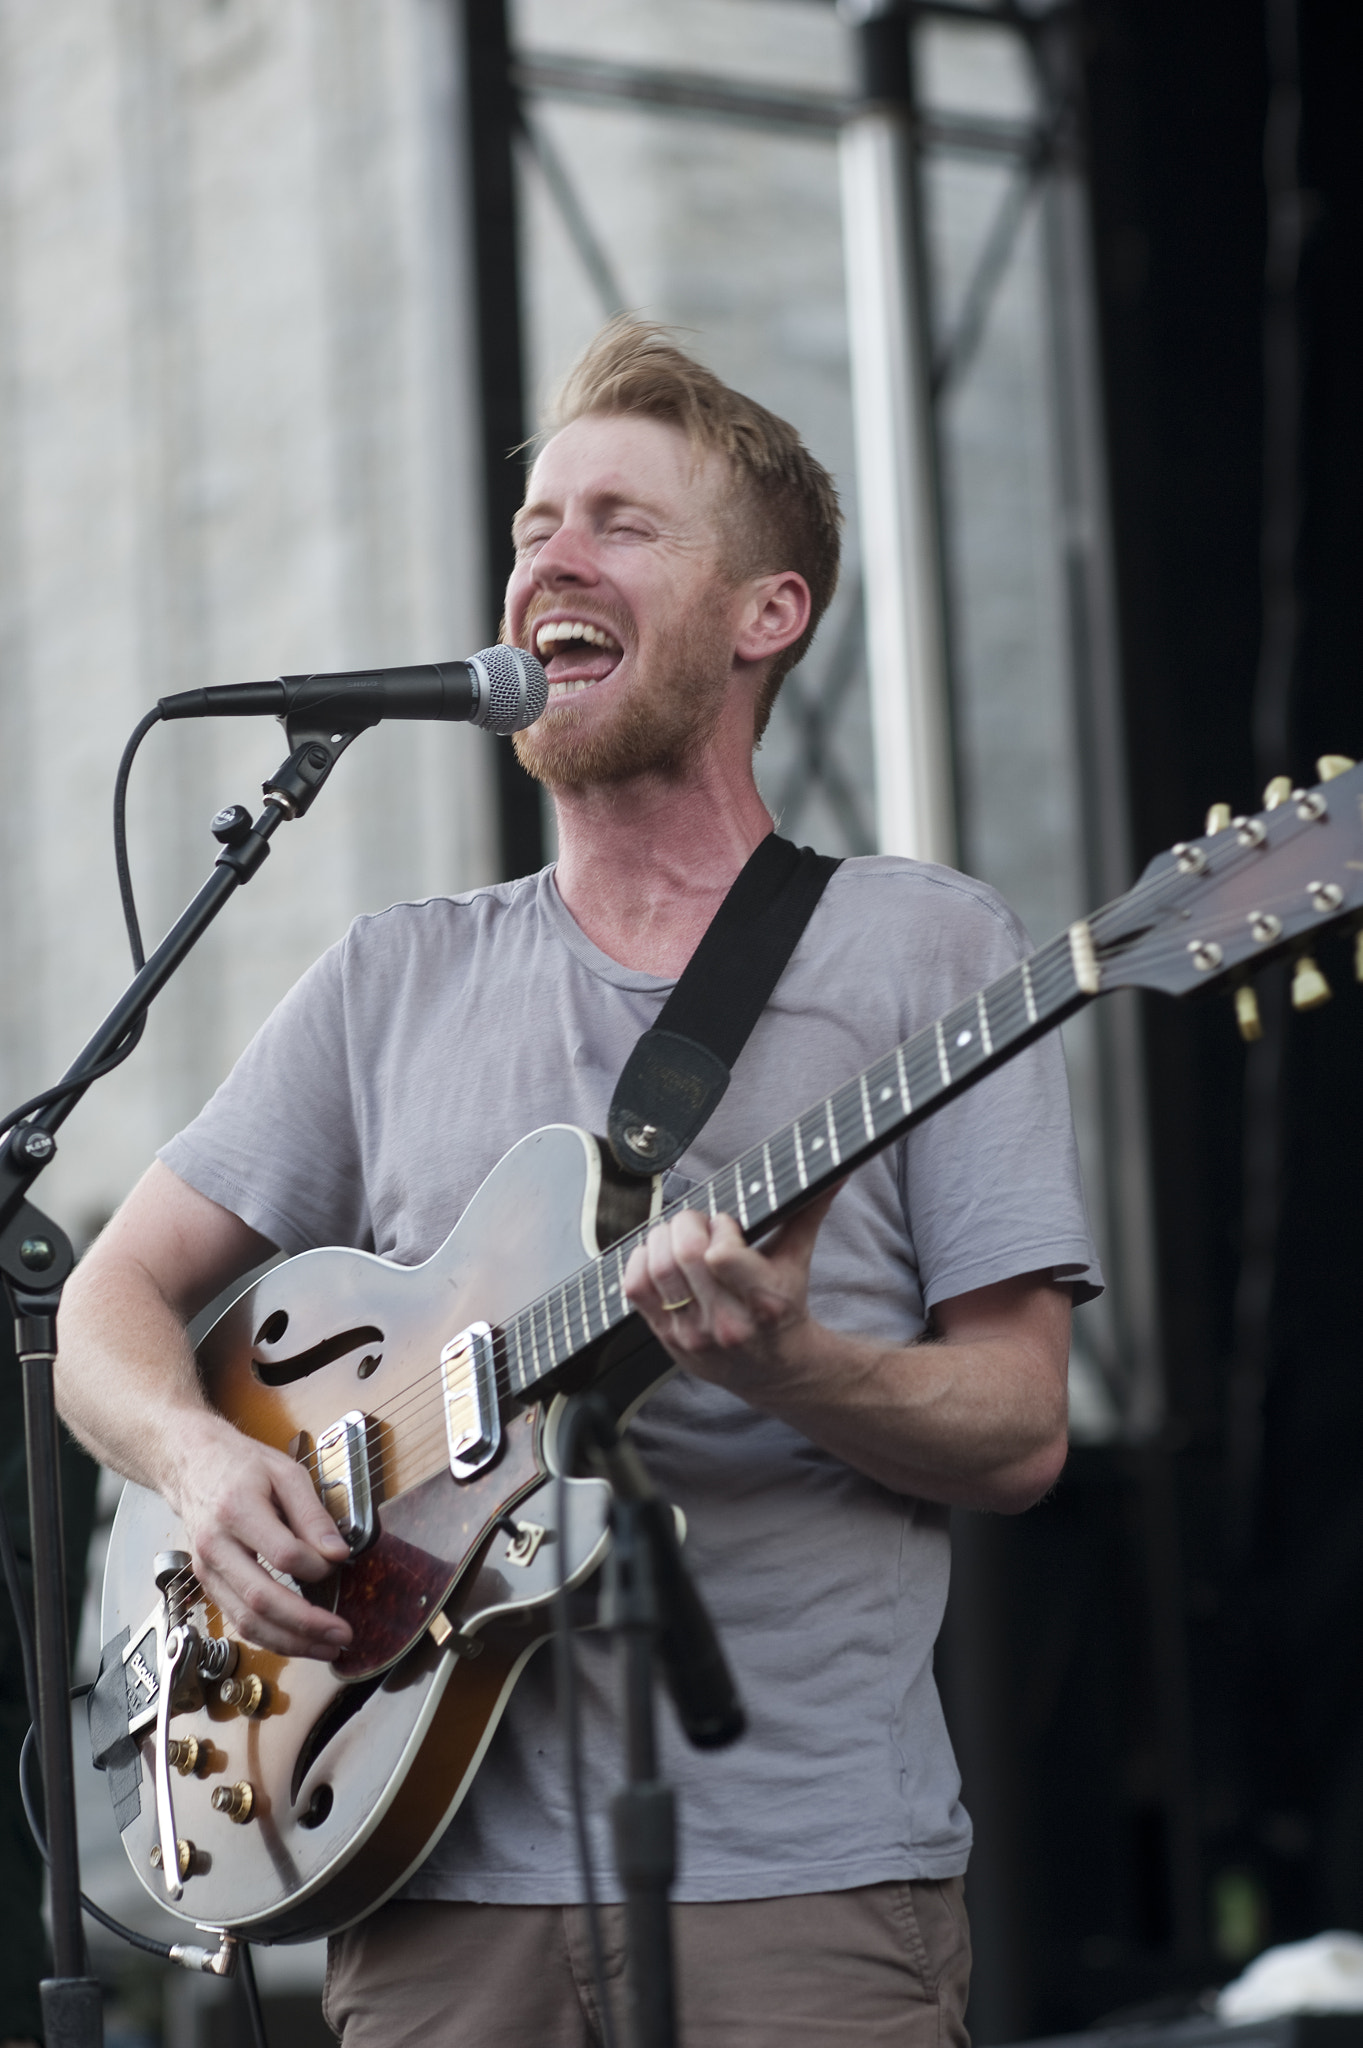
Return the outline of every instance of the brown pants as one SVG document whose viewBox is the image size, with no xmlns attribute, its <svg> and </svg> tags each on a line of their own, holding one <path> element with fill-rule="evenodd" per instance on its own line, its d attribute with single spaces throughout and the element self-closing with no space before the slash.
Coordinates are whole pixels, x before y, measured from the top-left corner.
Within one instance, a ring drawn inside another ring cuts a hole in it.
<svg viewBox="0 0 1363 2048">
<path fill-rule="evenodd" d="M 682 2048 L 929 2048 L 969 2048 L 964 2019 L 971 1951 L 960 1879 L 887 1883 L 825 1894 L 673 1907 Z M 580 1908 L 393 1902 L 331 1942 L 323 2012 L 348 2048 L 598 2048 L 602 2040 L 584 1913 Z M 602 1913 L 606 1975 L 618 2042 L 627 2040 L 622 1910 L 607 1906 Z"/>
</svg>

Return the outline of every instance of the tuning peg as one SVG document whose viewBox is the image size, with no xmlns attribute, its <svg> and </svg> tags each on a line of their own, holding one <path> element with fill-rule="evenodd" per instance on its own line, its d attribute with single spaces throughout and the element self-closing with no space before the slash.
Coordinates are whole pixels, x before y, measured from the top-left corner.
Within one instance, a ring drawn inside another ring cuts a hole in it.
<svg viewBox="0 0 1363 2048">
<path fill-rule="evenodd" d="M 1265 809 L 1272 810 L 1288 800 L 1292 791 L 1291 777 L 1280 775 L 1271 779 L 1264 790 L 1263 803 Z"/>
<path fill-rule="evenodd" d="M 1235 1015 L 1240 1035 L 1246 1043 L 1253 1043 L 1262 1037 L 1262 1025 L 1256 994 L 1253 988 L 1246 984 L 1236 988 L 1234 996 Z"/>
<path fill-rule="evenodd" d="M 1292 1006 L 1299 1011 L 1311 1011 L 1329 1001 L 1332 993 L 1328 983 L 1311 956 L 1303 953 L 1298 960 L 1291 987 Z"/>
<path fill-rule="evenodd" d="M 1205 836 L 1213 836 L 1228 829 L 1232 818 L 1232 809 L 1228 803 L 1214 803 L 1207 812 L 1205 826 Z"/>
<path fill-rule="evenodd" d="M 1331 780 L 1353 768 L 1357 764 L 1352 758 L 1339 754 L 1325 754 L 1317 759 L 1316 768 L 1318 779 L 1323 782 Z"/>
</svg>

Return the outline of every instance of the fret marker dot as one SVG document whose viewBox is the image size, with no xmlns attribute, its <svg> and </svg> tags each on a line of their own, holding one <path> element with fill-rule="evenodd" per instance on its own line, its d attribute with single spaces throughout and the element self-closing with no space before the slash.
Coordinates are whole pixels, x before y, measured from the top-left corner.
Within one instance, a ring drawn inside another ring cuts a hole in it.
<svg viewBox="0 0 1363 2048">
<path fill-rule="evenodd" d="M 618 1283 L 612 1282 L 607 1291 L 608 1293 L 613 1295 L 618 1292 Z"/>
<path fill-rule="evenodd" d="M 879 1099 L 882 1102 L 888 1101 L 891 1097 L 893 1090 L 888 1086 L 882 1088 Z"/>
<path fill-rule="evenodd" d="M 748 1187 L 749 1194 L 755 1194 L 760 1191 L 761 1183 L 757 1180 L 753 1180 Z"/>
<path fill-rule="evenodd" d="M 817 1137 L 812 1140 L 811 1150 L 817 1150 L 823 1147 L 825 1140 L 821 1137 Z"/>
<path fill-rule="evenodd" d="M 958 1047 L 963 1047 L 970 1043 L 972 1038 L 972 1033 L 970 1029 L 966 1028 L 961 1031 L 957 1036 L 955 1042 Z"/>
</svg>

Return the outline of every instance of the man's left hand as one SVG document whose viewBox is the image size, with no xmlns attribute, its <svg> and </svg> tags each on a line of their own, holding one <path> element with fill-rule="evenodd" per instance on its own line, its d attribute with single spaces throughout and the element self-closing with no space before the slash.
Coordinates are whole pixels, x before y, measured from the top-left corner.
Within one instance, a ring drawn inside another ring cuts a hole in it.
<svg viewBox="0 0 1363 2048">
<path fill-rule="evenodd" d="M 927 1500 L 1011 1513 L 1026 1508 L 1053 1484 L 1065 1460 L 1070 1292 L 1047 1271 L 1016 1275 L 935 1303 L 932 1340 L 901 1345 L 833 1331 L 809 1315 L 808 1288 L 813 1243 L 834 1196 L 829 1193 L 755 1248 L 746 1245 L 735 1219 L 684 1211 L 657 1225 L 631 1256 L 625 1272 L 625 1294 L 676 1363 L 779 1419 L 882 1485 Z"/>
<path fill-rule="evenodd" d="M 728 1384 L 741 1371 L 779 1365 L 809 1323 L 808 1290 L 810 1264 L 817 1233 L 837 1192 L 836 1188 L 815 1201 L 763 1242 L 761 1249 L 746 1244 L 737 1221 L 725 1214 L 712 1217 L 689 1209 L 656 1226 L 630 1256 L 625 1275 L 625 1295 L 671 1355 L 700 1376 Z"/>
</svg>

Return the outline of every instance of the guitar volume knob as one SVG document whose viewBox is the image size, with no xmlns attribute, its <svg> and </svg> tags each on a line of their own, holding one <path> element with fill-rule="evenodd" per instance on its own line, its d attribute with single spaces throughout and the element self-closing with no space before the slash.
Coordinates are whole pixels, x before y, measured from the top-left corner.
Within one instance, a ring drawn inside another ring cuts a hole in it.
<svg viewBox="0 0 1363 2048">
<path fill-rule="evenodd" d="M 215 1788 L 211 1796 L 211 1804 L 214 1810 L 225 1815 L 237 1824 L 243 1824 L 251 1819 L 254 1807 L 254 1795 L 252 1785 L 246 1781 L 239 1781 L 232 1786 L 222 1785 Z"/>
<path fill-rule="evenodd" d="M 258 1674 L 252 1673 L 243 1678 L 231 1677 L 224 1680 L 218 1687 L 218 1698 L 223 1705 L 235 1709 L 245 1716 L 254 1716 L 260 1712 L 265 1704 L 266 1694 L 264 1685 Z"/>
<path fill-rule="evenodd" d="M 194 1843 L 187 1839 L 179 1838 L 176 1843 L 179 1878 L 183 1880 L 194 1874 L 197 1866 L 197 1853 Z M 162 1868 L 163 1860 L 160 1842 L 152 1844 L 149 1858 L 151 1867 L 158 1870 Z"/>
</svg>

